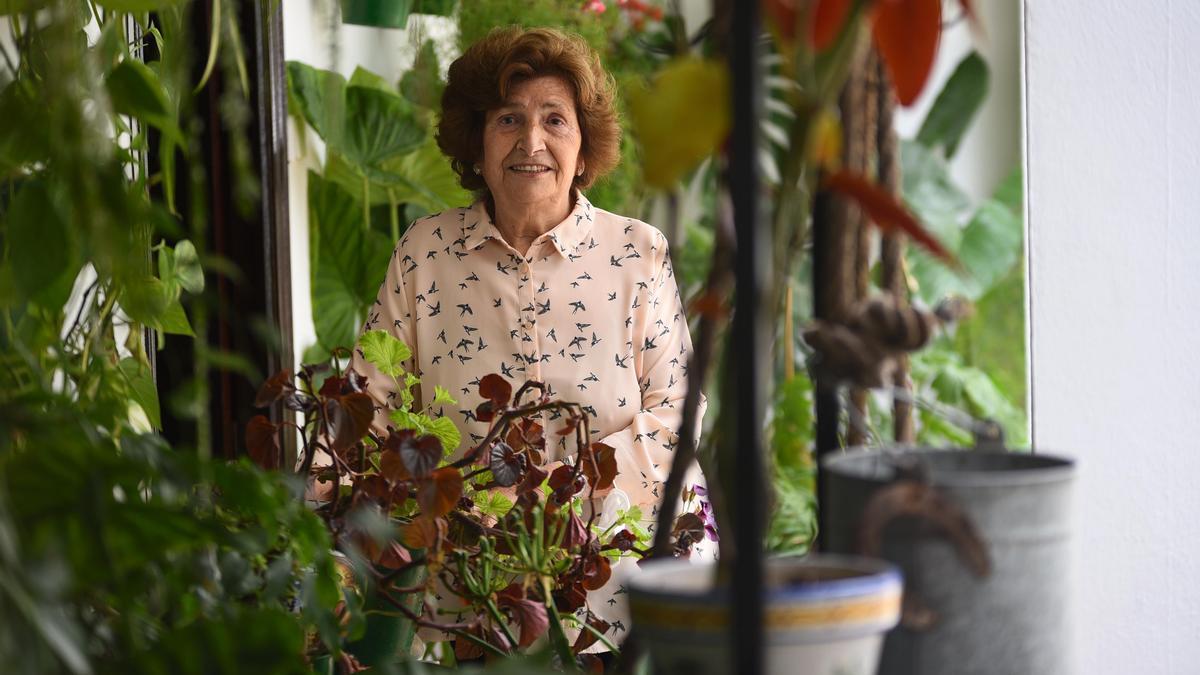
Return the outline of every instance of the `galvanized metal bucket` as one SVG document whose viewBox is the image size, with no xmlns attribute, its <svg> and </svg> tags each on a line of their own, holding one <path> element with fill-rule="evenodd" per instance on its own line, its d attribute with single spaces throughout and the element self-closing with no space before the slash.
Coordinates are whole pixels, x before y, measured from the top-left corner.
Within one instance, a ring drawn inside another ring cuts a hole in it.
<svg viewBox="0 0 1200 675">
<path fill-rule="evenodd" d="M 1071 672 L 1068 618 L 1071 489 L 1075 463 L 1062 457 L 989 451 L 912 449 L 908 450 L 853 450 L 825 459 L 827 491 L 825 542 L 828 551 L 877 555 L 900 566 L 905 579 L 905 609 L 903 622 L 886 637 L 880 675 L 1060 675 Z"/>
</svg>

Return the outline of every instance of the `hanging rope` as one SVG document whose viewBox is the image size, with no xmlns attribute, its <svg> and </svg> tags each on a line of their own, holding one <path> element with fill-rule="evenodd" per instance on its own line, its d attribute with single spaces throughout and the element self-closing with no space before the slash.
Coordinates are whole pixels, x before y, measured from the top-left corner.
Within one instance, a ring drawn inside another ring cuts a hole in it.
<svg viewBox="0 0 1200 675">
<path fill-rule="evenodd" d="M 876 58 L 874 49 L 867 50 L 859 65 L 853 71 L 843 91 L 840 103 L 845 143 L 843 157 L 845 168 L 858 175 L 869 175 L 876 152 L 876 134 L 877 112 L 875 108 L 876 93 L 872 84 Z M 852 258 L 849 262 L 852 270 L 853 288 L 850 299 L 855 306 L 870 294 L 871 226 L 861 209 L 854 205 L 848 205 L 846 228 L 852 238 L 848 253 Z M 850 392 L 850 404 L 860 416 L 865 414 L 869 393 L 868 389 L 856 388 Z M 862 445 L 869 439 L 852 425 L 847 428 L 846 443 L 851 446 Z"/>
<path fill-rule="evenodd" d="M 878 151 L 877 178 L 879 185 L 893 194 L 899 194 L 901 182 L 898 140 L 894 127 L 896 100 L 894 90 L 882 61 L 876 57 L 873 64 L 873 87 L 877 111 L 876 142 Z M 902 233 L 890 232 L 881 237 L 881 286 L 899 300 L 909 298 L 904 258 L 905 238 Z M 912 405 L 905 397 L 896 396 L 893 405 L 893 439 L 900 444 L 910 444 L 916 441 Z M 912 392 L 912 384 L 908 357 L 903 355 L 898 365 L 893 383 L 896 389 Z"/>
</svg>

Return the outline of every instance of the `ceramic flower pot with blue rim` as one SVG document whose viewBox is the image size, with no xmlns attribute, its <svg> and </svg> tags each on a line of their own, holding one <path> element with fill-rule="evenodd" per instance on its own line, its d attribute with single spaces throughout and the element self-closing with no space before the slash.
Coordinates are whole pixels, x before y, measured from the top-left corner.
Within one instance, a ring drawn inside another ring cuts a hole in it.
<svg viewBox="0 0 1200 675">
<path fill-rule="evenodd" d="M 900 617 L 902 582 L 898 569 L 881 560 L 851 556 L 817 555 L 769 559 L 766 571 L 767 591 L 765 625 L 767 648 L 767 673 L 774 675 L 875 675 L 884 634 L 896 625 Z M 647 561 L 627 582 L 632 619 L 658 673 L 731 673 L 730 602 L 728 588 L 714 588 L 715 564 L 699 564 L 678 560 Z"/>
</svg>

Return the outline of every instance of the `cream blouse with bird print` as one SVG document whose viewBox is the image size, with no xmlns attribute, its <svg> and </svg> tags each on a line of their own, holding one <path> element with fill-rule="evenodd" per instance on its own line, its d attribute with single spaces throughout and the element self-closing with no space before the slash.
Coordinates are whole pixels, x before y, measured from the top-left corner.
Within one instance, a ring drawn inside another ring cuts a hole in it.
<svg viewBox="0 0 1200 675">
<path fill-rule="evenodd" d="M 675 448 L 686 389 L 691 342 L 664 235 L 651 225 L 600 210 L 580 194 L 568 218 L 534 241 L 524 257 L 506 243 L 481 202 L 420 219 L 409 227 L 393 253 L 387 275 L 363 329 L 385 328 L 413 349 L 407 369 L 421 377 L 425 393 L 440 385 L 457 398 L 458 405 L 437 406 L 430 414 L 450 417 L 464 436 L 455 456 L 482 440 L 488 425 L 475 419 L 479 379 L 490 373 L 502 374 L 517 388 L 528 379 L 544 382 L 551 398 L 579 403 L 590 416 L 591 438 L 615 448 L 619 473 L 615 483 L 636 505 L 655 506 Z M 369 392 L 378 404 L 375 425 L 382 431 L 388 423 L 387 414 L 399 402 L 390 380 L 355 353 L 354 368 L 369 379 Z M 547 440 L 547 461 L 560 460 L 574 453 L 574 435 L 557 436 L 560 423 L 551 414 L 542 420 Z M 646 508 L 643 515 L 650 520 L 655 509 Z"/>
<path fill-rule="evenodd" d="M 544 383 L 551 398 L 579 403 L 589 415 L 591 438 L 615 448 L 618 470 L 612 494 L 641 508 L 644 526 L 652 525 L 676 444 L 686 390 L 691 341 L 664 235 L 651 225 L 594 208 L 580 193 L 568 218 L 535 240 L 524 256 L 508 245 L 492 221 L 483 202 L 419 219 L 410 226 L 393 252 L 387 275 L 363 329 L 384 328 L 411 347 L 413 356 L 405 369 L 420 376 L 427 397 L 438 384 L 459 400 L 457 405 L 436 405 L 429 414 L 450 417 L 464 436 L 455 457 L 483 439 L 488 425 L 474 419 L 480 377 L 500 373 L 517 388 L 530 378 Z M 388 412 L 400 402 L 390 378 L 380 374 L 356 352 L 352 366 L 369 379 L 368 390 L 378 405 L 375 424 L 379 431 L 386 429 Z M 556 411 L 543 415 L 548 462 L 574 455 L 575 435 L 557 436 L 563 422 Z M 611 614 L 589 602 L 598 615 Z M 419 393 L 412 409 L 424 406 Z"/>
</svg>

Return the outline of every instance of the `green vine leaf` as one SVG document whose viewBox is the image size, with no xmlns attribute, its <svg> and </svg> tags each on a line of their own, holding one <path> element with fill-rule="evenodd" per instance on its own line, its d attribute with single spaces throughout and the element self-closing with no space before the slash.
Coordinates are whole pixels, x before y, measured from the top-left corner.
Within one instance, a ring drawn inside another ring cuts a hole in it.
<svg viewBox="0 0 1200 675">
<path fill-rule="evenodd" d="M 155 72 L 143 63 L 132 58 L 126 58 L 111 71 L 106 81 L 106 86 L 112 101 L 113 109 L 118 113 L 128 115 L 142 120 L 157 127 L 173 141 L 182 143 L 183 137 L 172 115 L 170 106 L 163 83 Z"/>
<path fill-rule="evenodd" d="M 118 369 L 125 381 L 130 398 L 141 407 L 155 430 L 161 430 L 161 416 L 157 388 L 149 367 L 137 359 L 130 357 L 121 360 L 118 365 Z"/>
</svg>

